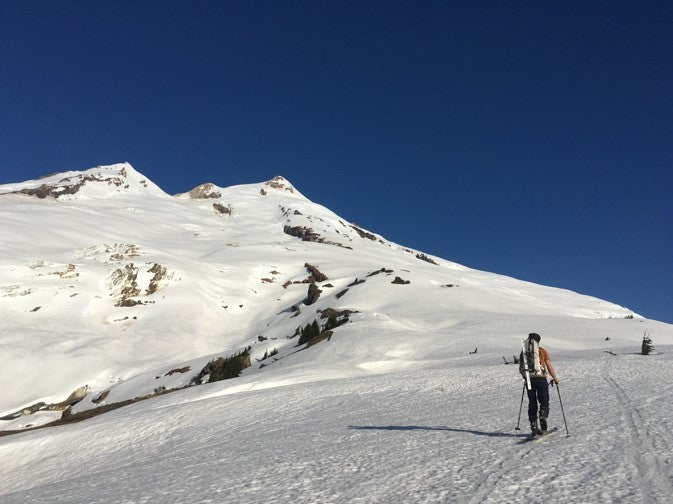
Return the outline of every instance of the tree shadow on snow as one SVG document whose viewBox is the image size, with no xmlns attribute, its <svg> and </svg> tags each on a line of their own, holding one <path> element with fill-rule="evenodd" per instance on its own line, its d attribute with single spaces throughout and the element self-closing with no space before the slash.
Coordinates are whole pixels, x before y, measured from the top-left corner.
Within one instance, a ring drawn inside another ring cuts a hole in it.
<svg viewBox="0 0 673 504">
<path fill-rule="evenodd" d="M 466 429 L 454 428 L 443 426 L 431 426 L 401 425 L 377 426 L 356 426 L 352 425 L 347 428 L 354 430 L 376 430 L 399 431 L 414 431 L 418 430 L 425 431 L 445 431 L 459 433 L 465 433 L 479 436 L 494 437 L 509 437 L 522 438 L 529 437 L 525 434 L 519 433 L 494 432 L 490 432 Z"/>
</svg>

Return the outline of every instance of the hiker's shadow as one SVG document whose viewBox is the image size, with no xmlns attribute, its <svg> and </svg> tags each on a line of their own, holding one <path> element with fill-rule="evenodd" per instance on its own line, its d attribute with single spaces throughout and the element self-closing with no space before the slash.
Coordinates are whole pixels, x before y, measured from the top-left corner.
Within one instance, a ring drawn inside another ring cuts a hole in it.
<svg viewBox="0 0 673 504">
<path fill-rule="evenodd" d="M 478 436 L 495 437 L 506 437 L 521 438 L 528 437 L 524 434 L 517 433 L 495 432 L 481 431 L 468 429 L 454 428 L 443 426 L 428 426 L 406 425 L 371 426 L 363 426 L 351 425 L 347 427 L 352 430 L 373 430 L 396 431 L 444 431 L 458 433 L 465 433 Z"/>
</svg>

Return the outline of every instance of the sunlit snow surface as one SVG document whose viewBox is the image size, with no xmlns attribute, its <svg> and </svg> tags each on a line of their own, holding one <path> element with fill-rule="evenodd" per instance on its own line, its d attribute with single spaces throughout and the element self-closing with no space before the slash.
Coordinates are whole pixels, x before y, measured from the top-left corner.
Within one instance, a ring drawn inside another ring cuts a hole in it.
<svg viewBox="0 0 673 504">
<path fill-rule="evenodd" d="M 252 346 L 252 365 L 240 378 L 182 390 L 150 399 L 77 423 L 0 437 L 0 503 L 8 502 L 251 502 L 605 502 L 664 503 L 673 495 L 671 418 L 673 326 L 640 318 L 626 308 L 587 296 L 475 270 L 403 247 L 350 223 L 305 198 L 285 179 L 229 188 L 205 187 L 196 195 L 168 196 L 126 163 L 0 187 L 0 384 L 0 416 L 38 402 L 62 402 L 75 388 L 88 384 L 91 392 L 73 410 L 93 409 L 92 399 L 107 391 L 107 404 L 184 385 L 211 358 Z M 532 330 L 541 334 L 562 380 L 560 388 L 571 437 L 567 437 L 556 390 L 552 388 L 552 422 L 559 434 L 535 443 L 525 443 L 526 402 L 519 431 L 515 431 L 523 386 L 514 365 L 505 365 L 520 348 L 520 339 Z M 292 333 L 327 308 L 358 310 L 329 340 L 302 351 Z M 83 172 L 87 182 L 74 194 L 43 198 L 8 192 L 80 180 Z M 112 282 L 127 265 L 135 274 L 137 306 L 118 306 L 125 285 Z M 328 276 L 318 302 L 307 307 L 307 262 Z M 59 414 L 43 412 L 0 423 L 0 429 L 19 429 L 48 422 Z M 311 227 L 324 243 L 306 242 L 282 232 L 285 225 Z M 644 332 L 651 334 L 657 354 L 637 355 Z M 450 224 L 425 222 L 428 232 L 450 233 Z M 278 349 L 277 360 L 258 361 L 270 349 Z M 392 284 L 396 276 L 410 284 Z M 190 372 L 169 374 L 187 366 Z M 157 276 L 155 263 L 166 269 Z"/>
<path fill-rule="evenodd" d="M 512 366 L 490 364 L 490 357 L 463 357 L 413 371 L 311 382 L 274 389 L 257 389 L 253 376 L 194 388 L 142 402 L 75 425 L 57 427 L 0 438 L 2 491 L 0 499 L 3 503 L 237 502 L 241 503 L 458 502 L 668 502 L 673 492 L 671 414 L 672 389 L 673 371 L 670 353 L 645 358 L 635 355 L 612 356 L 595 351 L 586 353 L 561 351 L 555 360 L 563 381 L 560 388 L 571 437 L 567 438 L 556 392 L 552 390 L 551 423 L 561 428 L 556 436 L 526 444 L 524 431 L 515 431 L 521 388 Z"/>
</svg>

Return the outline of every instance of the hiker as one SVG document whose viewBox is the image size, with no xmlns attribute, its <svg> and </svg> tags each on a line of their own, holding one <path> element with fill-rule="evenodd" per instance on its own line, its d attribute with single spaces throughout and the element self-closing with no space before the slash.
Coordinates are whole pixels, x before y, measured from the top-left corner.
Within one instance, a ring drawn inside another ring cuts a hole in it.
<svg viewBox="0 0 673 504">
<path fill-rule="evenodd" d="M 521 351 L 519 363 L 519 371 L 525 381 L 524 357 L 526 359 L 531 387 L 527 392 L 529 401 L 528 416 L 533 436 L 544 434 L 547 430 L 547 419 L 549 412 L 549 385 L 547 381 L 547 373 L 550 374 L 555 383 L 559 382 L 548 352 L 539 345 L 541 337 L 536 333 L 530 333 L 525 343 L 526 355 Z M 537 422 L 538 418 L 538 401 L 539 405 L 539 428 Z"/>
</svg>

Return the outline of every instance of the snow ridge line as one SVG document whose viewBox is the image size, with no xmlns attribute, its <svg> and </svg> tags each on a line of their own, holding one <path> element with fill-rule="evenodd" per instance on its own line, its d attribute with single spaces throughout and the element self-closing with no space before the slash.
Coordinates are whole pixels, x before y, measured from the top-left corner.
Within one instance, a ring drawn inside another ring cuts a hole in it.
<svg viewBox="0 0 673 504">
<path fill-rule="evenodd" d="M 626 455 L 636 470 L 640 483 L 640 488 L 643 502 L 654 504 L 669 502 L 670 495 L 673 494 L 673 484 L 668 476 L 671 468 L 659 456 L 660 451 L 656 448 L 642 415 L 623 389 L 610 374 L 611 363 L 607 360 L 602 369 L 602 376 L 610 387 L 622 409 L 622 415 L 630 440 L 630 446 L 621 456 Z"/>
</svg>

